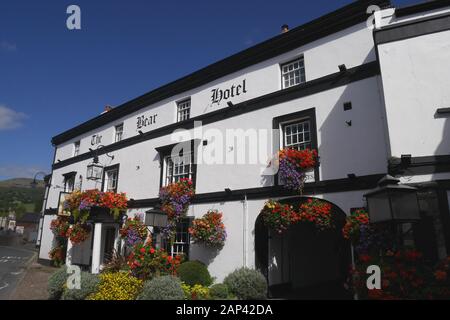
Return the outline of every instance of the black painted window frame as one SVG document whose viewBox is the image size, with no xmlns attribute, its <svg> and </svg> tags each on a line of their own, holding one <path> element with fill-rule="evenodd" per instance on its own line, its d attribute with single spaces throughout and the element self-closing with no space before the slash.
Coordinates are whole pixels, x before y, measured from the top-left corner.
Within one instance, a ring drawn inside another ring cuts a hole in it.
<svg viewBox="0 0 450 320">
<path fill-rule="evenodd" d="M 114 165 L 108 166 L 103 169 L 102 180 L 101 191 L 105 191 L 105 184 L 106 174 L 108 171 L 117 170 L 117 180 L 116 187 L 114 191 L 116 194 L 118 189 L 119 184 L 120 172 L 120 164 L 116 164 Z"/>
<path fill-rule="evenodd" d="M 297 57 L 287 61 L 279 63 L 280 76 L 281 80 L 281 89 L 283 90 L 298 86 L 307 82 L 306 75 L 306 64 L 304 54 L 302 54 L 298 56 Z M 297 61 L 302 61 L 303 63 L 303 75 L 301 75 L 300 76 L 300 82 L 297 84 L 290 86 L 286 87 L 284 83 L 284 79 L 283 68 L 285 66 L 293 63 Z M 304 80 L 305 81 L 301 81 L 301 76 L 303 76 Z"/>
<path fill-rule="evenodd" d="M 176 144 L 172 144 L 155 148 L 158 153 L 159 157 L 160 165 L 160 188 L 164 186 L 164 171 L 167 165 L 165 162 L 165 158 L 171 155 L 172 149 L 179 143 L 174 143 Z M 186 143 L 190 144 L 191 154 L 192 176 L 191 178 L 193 183 L 194 188 L 196 184 L 197 172 L 197 150 L 200 143 L 200 139 L 194 139 L 189 141 L 179 142 L 182 144 L 186 144 Z"/>
<path fill-rule="evenodd" d="M 280 150 L 281 150 L 282 146 L 280 142 L 282 138 L 284 141 L 284 134 L 283 129 L 285 124 L 293 123 L 298 120 L 299 121 L 308 119 L 310 122 L 311 148 L 318 151 L 318 137 L 316 117 L 316 108 L 311 108 L 299 111 L 288 114 L 283 115 L 273 118 L 272 125 L 273 130 L 274 134 L 273 141 L 273 146 L 274 154 Z M 319 164 L 318 162 L 314 170 L 315 183 L 319 182 L 320 180 Z M 279 178 L 277 173 L 274 178 L 274 185 L 277 186 L 279 185 Z"/>
<path fill-rule="evenodd" d="M 71 172 L 70 172 L 63 174 L 64 180 L 64 192 L 69 192 L 69 193 L 74 191 L 75 187 L 76 177 L 77 172 L 73 171 Z M 67 190 L 67 185 L 69 181 L 69 180 L 73 179 L 73 186 L 72 190 Z"/>
</svg>

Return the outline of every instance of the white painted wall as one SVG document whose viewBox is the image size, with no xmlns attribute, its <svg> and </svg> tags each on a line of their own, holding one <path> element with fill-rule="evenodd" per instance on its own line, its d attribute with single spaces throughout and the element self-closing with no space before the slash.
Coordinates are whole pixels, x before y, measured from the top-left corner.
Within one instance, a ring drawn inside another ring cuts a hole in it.
<svg viewBox="0 0 450 320">
<path fill-rule="evenodd" d="M 450 118 L 435 118 L 436 108 L 450 107 L 450 74 L 445 66 L 450 65 L 450 31 L 436 33 L 380 45 L 379 52 L 386 106 L 387 119 L 392 155 L 398 157 L 405 153 L 414 156 L 445 155 L 450 153 L 450 144 L 448 140 L 450 136 Z"/>
<path fill-rule="evenodd" d="M 56 215 L 45 215 L 43 221 L 42 237 L 39 252 L 39 258 L 47 260 L 50 259 L 48 255 L 48 254 L 53 247 L 54 243 L 54 236 L 50 228 L 50 224 L 52 220 L 56 218 Z"/>
<path fill-rule="evenodd" d="M 349 172 L 358 175 L 378 174 L 386 171 L 387 161 L 387 153 L 383 139 L 382 108 L 378 93 L 376 76 L 331 90 L 231 118 L 204 126 L 203 132 L 212 129 L 219 130 L 225 136 L 227 129 L 256 129 L 267 130 L 270 138 L 273 118 L 278 116 L 312 108 L 316 109 L 318 143 L 320 159 L 320 179 L 324 180 L 346 178 Z M 100 156 L 100 161 L 104 166 L 120 163 L 118 191 L 126 192 L 129 198 L 138 199 L 153 198 L 158 196 L 160 181 L 160 171 L 159 156 L 154 148 L 174 143 L 169 135 L 137 144 L 112 152 L 114 160 L 109 159 L 106 155 Z M 225 188 L 240 189 L 272 185 L 272 181 L 261 174 L 274 152 L 272 139 L 266 149 L 262 148 L 265 156 L 263 164 L 253 164 L 237 165 L 237 158 L 234 164 L 197 164 L 197 193 L 221 191 Z M 78 175 L 86 176 L 86 167 L 93 159 L 89 159 L 55 170 L 52 177 L 52 184 L 63 186 L 63 173 L 76 171 Z M 48 207 L 57 208 L 60 189 L 51 189 L 48 201 Z M 101 182 L 88 181 L 83 177 L 83 189 L 100 188 Z M 352 101 L 353 109 L 349 111 L 342 110 L 345 101 Z M 222 150 L 224 155 L 230 152 L 228 147 L 233 144 L 227 143 Z M 209 146 L 200 146 L 198 152 L 206 151 L 213 143 L 209 142 Z M 244 149 L 248 150 L 255 146 L 247 141 Z M 352 120 L 352 127 L 347 126 L 344 121 Z M 191 138 L 194 138 L 193 130 L 190 130 Z"/>
</svg>

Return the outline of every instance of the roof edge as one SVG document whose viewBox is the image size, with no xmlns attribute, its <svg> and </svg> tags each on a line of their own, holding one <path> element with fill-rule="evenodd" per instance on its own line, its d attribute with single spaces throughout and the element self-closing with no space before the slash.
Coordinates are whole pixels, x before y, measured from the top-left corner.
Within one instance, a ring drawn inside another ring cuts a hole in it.
<svg viewBox="0 0 450 320">
<path fill-rule="evenodd" d="M 367 17 L 366 9 L 370 5 L 377 5 L 384 8 L 392 5 L 390 0 L 359 0 L 318 18 L 292 29 L 288 32 L 276 36 L 205 67 L 201 69 L 126 102 L 106 113 L 102 114 L 53 137 L 51 143 L 56 146 L 89 131 L 114 121 L 136 111 L 180 93 L 190 90 L 271 58 L 340 31 L 365 21 Z"/>
</svg>

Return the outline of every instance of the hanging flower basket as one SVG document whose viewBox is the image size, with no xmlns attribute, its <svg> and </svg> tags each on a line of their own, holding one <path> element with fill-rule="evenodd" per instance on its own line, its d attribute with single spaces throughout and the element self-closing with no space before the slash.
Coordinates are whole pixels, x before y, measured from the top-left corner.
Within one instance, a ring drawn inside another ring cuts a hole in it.
<svg viewBox="0 0 450 320">
<path fill-rule="evenodd" d="M 266 202 L 264 207 L 261 212 L 265 225 L 269 228 L 275 231 L 280 234 L 287 230 L 293 221 L 293 217 L 295 213 L 292 206 L 287 204 L 282 204 L 279 202 L 272 200 Z"/>
<path fill-rule="evenodd" d="M 121 214 L 127 207 L 127 202 L 128 200 L 125 193 L 103 192 L 96 189 L 88 190 L 82 192 L 78 190 L 75 191 L 66 197 L 64 204 L 64 209 L 70 211 L 75 223 L 78 222 L 85 222 L 88 218 L 91 220 L 103 222 L 111 222 L 119 220 Z"/>
<path fill-rule="evenodd" d="M 54 247 L 49 253 L 49 257 L 52 261 L 54 265 L 54 266 L 58 267 L 64 264 L 65 263 L 66 253 L 66 247 L 62 245 L 61 245 Z"/>
<path fill-rule="evenodd" d="M 167 186 L 160 189 L 159 196 L 160 200 L 162 204 L 161 208 L 168 216 L 168 220 L 177 220 L 181 217 L 185 216 L 188 209 L 190 203 L 195 193 L 195 190 L 191 179 L 182 178 L 179 182 L 172 183 Z"/>
<path fill-rule="evenodd" d="M 89 225 L 85 223 L 76 223 L 70 227 L 67 233 L 70 241 L 71 241 L 73 245 L 76 245 L 81 243 L 88 239 L 91 229 L 90 225 Z"/>
<path fill-rule="evenodd" d="M 301 204 L 296 208 L 291 205 L 285 204 L 272 200 L 267 201 L 261 212 L 265 225 L 269 228 L 280 234 L 287 230 L 289 226 L 298 223 L 309 223 L 314 225 L 317 229 L 321 231 L 334 228 L 331 215 L 332 205 L 326 202 L 318 199 L 308 199 L 307 201 Z"/>
<path fill-rule="evenodd" d="M 57 218 L 52 220 L 50 226 L 51 231 L 52 231 L 55 236 L 55 237 L 63 239 L 67 238 L 67 232 L 70 226 L 69 220 L 68 217 L 58 216 Z"/>
<path fill-rule="evenodd" d="M 284 188 L 301 192 L 302 192 L 307 171 L 315 167 L 317 163 L 317 151 L 312 149 L 299 150 L 288 148 L 279 151 L 278 155 L 279 159 L 279 169 L 278 173 Z"/>
<path fill-rule="evenodd" d="M 227 235 L 224 224 L 222 221 L 222 213 L 217 210 L 210 210 L 201 218 L 193 220 L 192 226 L 189 231 L 194 243 L 201 243 L 211 247 L 219 248 L 223 248 Z"/>
<path fill-rule="evenodd" d="M 369 217 L 367 212 L 363 209 L 359 209 L 354 211 L 351 215 L 346 217 L 346 222 L 342 230 L 344 238 L 353 242 L 357 242 L 360 236 L 362 225 L 367 226 L 369 223 Z"/>
<path fill-rule="evenodd" d="M 317 229 L 321 230 L 332 229 L 333 227 L 331 212 L 332 208 L 331 204 L 327 202 L 317 199 L 312 199 L 310 198 L 299 206 L 299 211 L 294 216 L 293 223 L 302 222 L 306 222 L 313 223 Z"/>
<path fill-rule="evenodd" d="M 133 218 L 128 218 L 122 227 L 119 231 L 121 238 L 124 239 L 127 246 L 131 247 L 138 243 L 141 243 L 145 241 L 148 235 L 148 230 L 146 225 L 142 221 L 138 215 Z"/>
</svg>

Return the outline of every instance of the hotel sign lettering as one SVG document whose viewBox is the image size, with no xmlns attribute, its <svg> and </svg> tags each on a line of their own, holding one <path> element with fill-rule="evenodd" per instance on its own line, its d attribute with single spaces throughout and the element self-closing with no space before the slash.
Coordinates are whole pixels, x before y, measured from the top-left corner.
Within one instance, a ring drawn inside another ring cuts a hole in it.
<svg viewBox="0 0 450 320">
<path fill-rule="evenodd" d="M 94 134 L 91 138 L 91 146 L 93 146 L 101 143 L 102 140 L 102 136 L 97 134 Z"/>
<path fill-rule="evenodd" d="M 137 124 L 137 129 L 140 129 L 149 125 L 153 125 L 156 121 L 157 114 L 153 114 L 155 115 L 147 116 L 144 115 L 137 117 L 137 121 L 136 126 Z"/>
<path fill-rule="evenodd" d="M 246 80 L 245 78 L 240 84 L 236 85 L 234 84 L 230 87 L 226 89 L 215 88 L 210 91 L 212 92 L 211 99 L 213 104 L 215 103 L 219 104 L 223 100 L 227 100 L 236 96 L 247 93 Z"/>
</svg>

